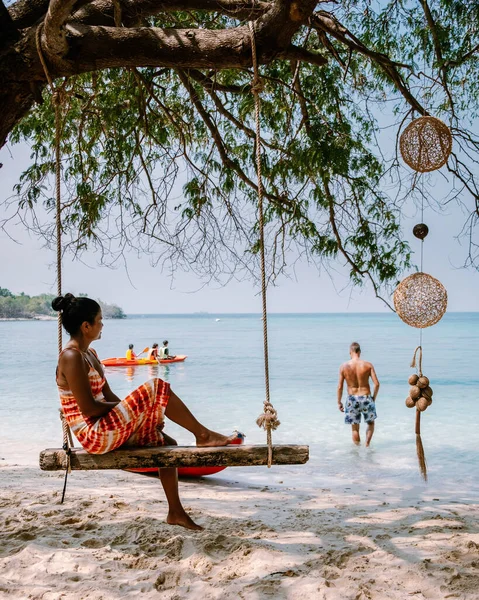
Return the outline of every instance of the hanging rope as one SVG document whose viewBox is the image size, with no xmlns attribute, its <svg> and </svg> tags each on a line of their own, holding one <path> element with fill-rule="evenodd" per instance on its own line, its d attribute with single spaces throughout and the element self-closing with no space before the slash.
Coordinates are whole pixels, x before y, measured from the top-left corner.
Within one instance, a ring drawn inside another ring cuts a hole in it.
<svg viewBox="0 0 479 600">
<path fill-rule="evenodd" d="M 266 397 L 263 408 L 264 412 L 257 418 L 258 427 L 265 429 L 267 435 L 268 455 L 268 469 L 272 463 L 272 431 L 277 429 L 280 424 L 276 411 L 270 400 L 269 379 L 269 360 L 266 292 L 266 279 L 264 229 L 263 191 L 261 161 L 260 97 L 263 86 L 259 73 L 257 61 L 255 26 L 254 22 L 249 21 L 252 51 L 253 73 L 252 89 L 255 105 L 256 145 L 256 159 L 258 202 L 260 249 L 262 302 L 264 350 L 265 385 Z"/>
<path fill-rule="evenodd" d="M 65 99 L 65 88 L 55 87 L 48 68 L 43 52 L 41 44 L 41 36 L 43 28 L 42 22 L 37 29 L 36 34 L 36 48 L 47 80 L 52 93 L 52 103 L 54 107 L 55 117 L 55 184 L 56 206 L 56 262 L 57 284 L 57 296 L 60 296 L 62 292 L 62 240 L 61 235 L 62 231 L 61 224 L 61 150 L 62 118 L 61 109 Z M 70 430 L 63 413 L 60 409 L 60 417 L 62 426 L 63 438 L 63 449 L 66 454 L 65 476 L 61 503 L 63 503 L 65 495 L 68 475 L 71 471 L 71 449 L 74 445 Z M 58 344 L 58 354 L 60 355 L 62 351 L 62 325 L 61 312 L 59 312 L 57 324 Z"/>
<path fill-rule="evenodd" d="M 419 377 L 423 376 L 422 369 L 422 347 L 420 344 L 415 350 L 413 356 L 410 367 L 415 368 L 417 367 Z M 417 354 L 419 350 L 419 354 L 418 361 L 417 358 Z"/>
</svg>

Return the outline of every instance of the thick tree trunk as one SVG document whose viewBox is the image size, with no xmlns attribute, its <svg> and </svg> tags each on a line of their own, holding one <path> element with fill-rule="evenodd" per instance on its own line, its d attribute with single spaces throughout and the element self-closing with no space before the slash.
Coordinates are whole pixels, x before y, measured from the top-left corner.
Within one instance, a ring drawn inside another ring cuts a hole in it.
<svg viewBox="0 0 479 600">
<path fill-rule="evenodd" d="M 247 26 L 234 27 L 226 30 L 188 29 L 165 29 L 145 27 L 119 27 L 102 25 L 113 16 L 100 11 L 108 7 L 104 0 L 95 2 L 50 0 L 21 0 L 0 14 L 0 34 L 5 27 L 6 34 L 0 38 L 0 148 L 4 145 L 11 130 L 23 117 L 36 101 L 41 101 L 41 92 L 47 80 L 36 45 L 36 33 L 40 23 L 44 24 L 41 37 L 41 48 L 52 79 L 109 68 L 154 66 L 176 68 L 224 69 L 248 67 L 252 65 L 250 32 Z M 250 10 L 256 19 L 258 62 L 264 64 L 278 57 L 285 59 L 297 57 L 300 50 L 291 46 L 291 39 L 301 25 L 308 21 L 318 0 L 282 0 L 255 2 L 244 0 L 186 0 L 160 3 L 149 0 L 124 0 L 125 11 L 121 19 L 136 19 L 163 11 L 201 9 L 240 15 L 244 19 Z M 321 57 L 311 55 L 311 60 L 320 65 Z M 77 12 L 69 17 L 67 7 Z M 98 14 L 98 25 L 93 21 Z"/>
<path fill-rule="evenodd" d="M 5 49 L 0 46 L 0 148 L 5 144 L 8 135 L 15 125 L 20 121 L 33 105 L 36 99 L 41 101 L 41 90 L 45 83 L 45 77 L 38 56 L 27 37 L 23 37 L 17 42 L 10 42 Z"/>
</svg>

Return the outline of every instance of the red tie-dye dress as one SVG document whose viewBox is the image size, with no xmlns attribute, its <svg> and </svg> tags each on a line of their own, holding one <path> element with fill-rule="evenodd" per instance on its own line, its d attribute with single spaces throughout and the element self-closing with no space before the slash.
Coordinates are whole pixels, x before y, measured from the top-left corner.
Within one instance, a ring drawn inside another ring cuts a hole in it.
<svg viewBox="0 0 479 600">
<path fill-rule="evenodd" d="M 71 391 L 58 386 L 62 410 L 69 426 L 84 449 L 93 454 L 103 454 L 123 446 L 161 446 L 165 444 L 162 432 L 164 425 L 164 414 L 170 395 L 170 384 L 158 378 L 153 378 L 137 388 L 105 415 L 100 417 L 87 417 L 83 415 Z M 89 361 L 86 355 L 82 353 L 89 367 L 88 378 L 95 401 L 104 401 L 103 388 L 105 380 Z"/>
</svg>

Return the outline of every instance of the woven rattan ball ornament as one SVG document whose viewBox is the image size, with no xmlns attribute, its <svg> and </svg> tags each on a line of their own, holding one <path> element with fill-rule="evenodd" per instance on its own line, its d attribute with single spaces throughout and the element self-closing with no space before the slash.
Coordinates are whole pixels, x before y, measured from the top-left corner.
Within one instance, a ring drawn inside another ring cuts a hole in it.
<svg viewBox="0 0 479 600">
<path fill-rule="evenodd" d="M 447 292 L 443 285 L 435 278 L 425 273 L 420 272 L 411 275 L 407 277 L 399 284 L 394 293 L 394 305 L 398 315 L 404 322 L 411 326 L 418 328 L 425 328 L 433 325 L 439 321 L 445 313 L 447 306 Z"/>
<path fill-rule="evenodd" d="M 428 172 L 439 169 L 447 162 L 452 149 L 452 137 L 451 132 L 448 126 L 440 120 L 434 117 L 426 116 L 414 120 L 407 127 L 401 135 L 400 140 L 400 150 L 402 157 L 406 164 L 416 171 L 422 173 Z"/>
</svg>

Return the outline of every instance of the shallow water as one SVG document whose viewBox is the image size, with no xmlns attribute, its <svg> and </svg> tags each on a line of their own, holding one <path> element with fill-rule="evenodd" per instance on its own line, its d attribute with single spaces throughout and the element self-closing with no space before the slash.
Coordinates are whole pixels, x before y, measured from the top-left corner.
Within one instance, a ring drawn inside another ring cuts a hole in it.
<svg viewBox="0 0 479 600">
<path fill-rule="evenodd" d="M 347 485 L 357 483 L 385 486 L 400 481 L 414 487 L 420 485 L 415 454 L 414 411 L 405 407 L 412 354 L 419 341 L 419 331 L 404 325 L 394 314 L 318 314 L 314 315 L 270 315 L 269 320 L 271 399 L 279 414 L 281 426 L 274 435 L 275 442 L 310 444 L 311 459 L 307 466 L 273 469 L 272 473 L 282 473 L 300 482 L 320 475 L 322 486 L 330 480 Z M 128 343 L 134 343 L 136 351 L 167 338 L 172 352 L 189 355 L 186 362 L 163 366 L 107 369 L 107 377 L 113 390 L 121 397 L 148 378 L 158 376 L 167 380 L 198 417 L 210 427 L 226 432 L 236 428 L 247 433 L 246 443 L 264 443 L 265 435 L 255 424 L 264 400 L 263 336 L 261 315 L 201 315 L 131 317 L 121 321 L 106 321 L 102 339 L 94 344 L 101 357 L 124 355 Z M 478 490 L 476 480 L 479 462 L 477 423 L 479 419 L 479 376 L 476 364 L 479 345 L 479 313 L 451 313 L 435 326 L 424 331 L 423 371 L 430 379 L 434 394 L 434 404 L 422 415 L 422 437 L 428 461 L 430 489 L 443 488 L 456 489 L 459 496 L 467 496 Z M 55 322 L 0 322 L 0 416 L 2 423 L 0 457 L 10 464 L 36 464 L 40 449 L 62 445 L 54 374 L 57 350 Z M 353 447 L 350 440 L 350 431 L 336 405 L 336 389 L 339 364 L 348 359 L 348 346 L 352 340 L 361 342 L 364 358 L 373 362 L 382 384 L 377 403 L 378 419 L 371 449 Z M 191 434 L 168 422 L 166 431 L 181 443 L 192 443 Z M 247 469 L 249 479 L 265 477 L 263 470 Z"/>
</svg>

